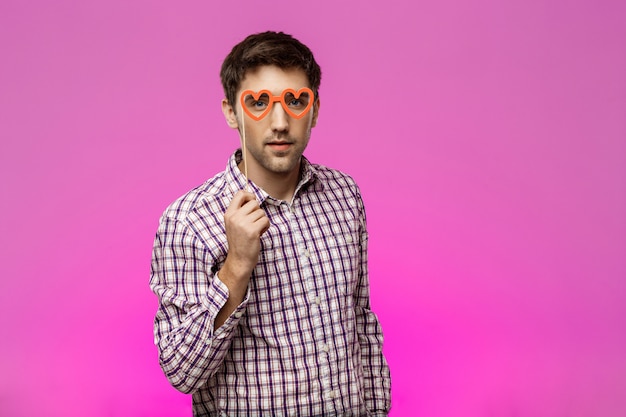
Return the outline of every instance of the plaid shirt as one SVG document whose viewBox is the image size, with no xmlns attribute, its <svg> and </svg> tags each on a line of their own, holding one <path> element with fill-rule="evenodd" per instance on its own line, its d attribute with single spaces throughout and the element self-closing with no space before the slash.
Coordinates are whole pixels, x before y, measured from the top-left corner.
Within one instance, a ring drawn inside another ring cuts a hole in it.
<svg viewBox="0 0 626 417">
<path fill-rule="evenodd" d="M 303 157 L 302 175 L 291 203 L 274 199 L 252 183 L 252 189 L 271 222 L 269 230 L 262 235 L 259 261 L 254 270 L 244 300 L 221 327 L 214 331 L 214 320 L 228 297 L 228 289 L 217 276 L 228 251 L 223 215 L 235 192 L 245 188 L 245 178 L 237 167 L 242 152 L 237 151 L 230 159 L 226 170 L 174 202 L 163 214 L 154 244 L 150 285 L 160 301 L 153 328 L 162 369 L 173 386 L 184 393 L 193 393 L 193 408 L 195 416 L 386 416 L 390 407 L 390 373 L 382 352 L 382 334 L 377 318 L 370 309 L 367 264 L 367 235 L 364 209 L 358 187 L 351 178 L 337 171 L 311 164 Z"/>
</svg>

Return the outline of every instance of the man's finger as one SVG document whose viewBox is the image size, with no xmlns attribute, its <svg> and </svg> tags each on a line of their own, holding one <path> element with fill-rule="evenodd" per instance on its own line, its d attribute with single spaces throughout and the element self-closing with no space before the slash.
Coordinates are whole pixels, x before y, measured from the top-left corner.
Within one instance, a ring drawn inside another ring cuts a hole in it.
<svg viewBox="0 0 626 417">
<path fill-rule="evenodd" d="M 233 197 L 226 211 L 228 214 L 229 210 L 231 212 L 240 208 L 249 202 L 256 199 L 254 194 L 241 190 L 240 189 Z"/>
</svg>

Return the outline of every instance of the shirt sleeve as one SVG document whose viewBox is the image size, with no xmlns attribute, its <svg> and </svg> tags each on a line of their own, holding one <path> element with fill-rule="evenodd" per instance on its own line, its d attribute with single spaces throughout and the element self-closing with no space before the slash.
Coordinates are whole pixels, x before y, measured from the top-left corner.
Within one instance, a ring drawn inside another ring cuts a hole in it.
<svg viewBox="0 0 626 417">
<path fill-rule="evenodd" d="M 155 343 L 158 349 L 161 368 L 172 385 L 181 392 L 192 393 L 202 386 L 216 371 L 222 363 L 228 351 L 239 320 L 248 302 L 249 294 L 221 327 L 214 331 L 214 322 L 217 315 L 228 299 L 228 288 L 221 282 L 216 273 L 218 260 L 225 258 L 225 254 L 211 253 L 186 224 L 180 220 L 162 217 L 154 243 L 152 256 L 150 286 L 153 292 L 157 295 L 159 302 L 154 324 Z"/>
<path fill-rule="evenodd" d="M 386 416 L 391 408 L 391 384 L 390 371 L 383 353 L 383 333 L 379 322 L 375 314 L 370 308 L 370 302 L 368 268 L 367 260 L 368 254 L 368 235 L 366 225 L 365 213 L 362 201 L 359 199 L 360 245 L 360 268 L 358 281 L 354 296 L 357 332 L 361 351 L 362 368 L 364 373 L 365 405 L 371 416 Z"/>
</svg>

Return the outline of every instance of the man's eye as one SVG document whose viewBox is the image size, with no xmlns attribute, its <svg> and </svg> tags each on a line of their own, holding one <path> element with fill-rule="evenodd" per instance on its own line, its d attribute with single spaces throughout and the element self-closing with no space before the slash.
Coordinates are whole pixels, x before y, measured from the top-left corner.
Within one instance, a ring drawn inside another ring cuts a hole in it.
<svg viewBox="0 0 626 417">
<path fill-rule="evenodd" d="M 285 98 L 285 102 L 289 107 L 298 108 L 306 106 L 308 102 L 308 98 L 306 94 L 304 94 L 297 98 L 292 94 L 288 94 Z"/>
<path fill-rule="evenodd" d="M 245 104 L 249 109 L 258 110 L 264 110 L 268 105 L 268 101 L 262 97 L 258 100 L 256 100 L 251 97 L 250 97 L 246 100 Z"/>
<path fill-rule="evenodd" d="M 255 98 L 251 94 L 246 96 L 245 101 L 245 106 L 250 109 L 255 111 L 264 110 L 269 104 L 269 96 L 263 92 L 259 97 Z"/>
</svg>

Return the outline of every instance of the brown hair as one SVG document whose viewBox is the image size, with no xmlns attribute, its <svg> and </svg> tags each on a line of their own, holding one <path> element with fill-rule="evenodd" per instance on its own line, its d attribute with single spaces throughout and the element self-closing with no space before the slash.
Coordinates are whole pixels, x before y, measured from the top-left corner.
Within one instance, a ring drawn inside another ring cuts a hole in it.
<svg viewBox="0 0 626 417">
<path fill-rule="evenodd" d="M 261 66 L 274 65 L 283 69 L 297 68 L 304 71 L 316 98 L 318 97 L 318 91 L 321 80 L 321 70 L 309 48 L 290 35 L 282 32 L 269 31 L 251 35 L 235 46 L 223 61 L 220 73 L 220 77 L 226 98 L 235 111 L 236 94 L 247 72 Z"/>
</svg>

